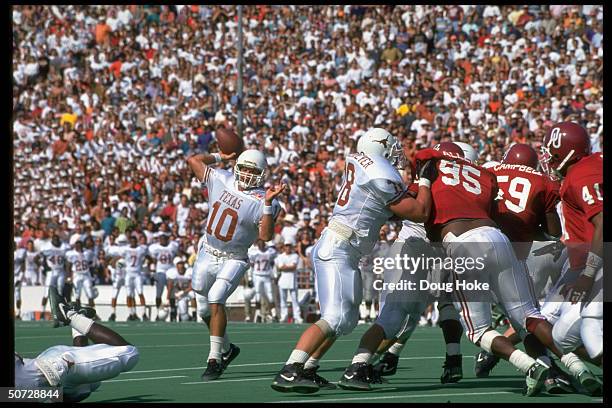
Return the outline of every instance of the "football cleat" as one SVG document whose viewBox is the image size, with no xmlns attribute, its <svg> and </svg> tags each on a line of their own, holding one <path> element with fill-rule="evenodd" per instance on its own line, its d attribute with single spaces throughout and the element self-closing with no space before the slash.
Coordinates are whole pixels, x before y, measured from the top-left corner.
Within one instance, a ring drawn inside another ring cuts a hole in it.
<svg viewBox="0 0 612 408">
<path fill-rule="evenodd" d="M 201 376 L 202 381 L 211 381 L 215 380 L 220 377 L 223 372 L 223 367 L 218 361 L 214 359 L 208 360 L 207 368 Z"/>
<path fill-rule="evenodd" d="M 149 316 L 145 313 L 144 315 L 143 313 L 142 320 L 143 321 L 148 321 L 150 320 Z"/>
<path fill-rule="evenodd" d="M 222 369 L 225 370 L 229 365 L 240 353 L 240 348 L 238 347 L 232 343 L 230 343 L 230 347 L 228 351 L 227 352 L 222 354 Z"/>
<path fill-rule="evenodd" d="M 318 366 L 310 368 L 303 370 L 303 377 L 309 380 L 313 381 L 322 389 L 335 389 L 337 388 L 335 384 L 329 382 L 329 381 L 317 374 Z"/>
<path fill-rule="evenodd" d="M 304 375 L 304 364 L 301 363 L 286 364 L 276 376 L 270 387 L 276 391 L 281 392 L 314 393 L 320 389 L 319 385 L 314 380 L 306 378 Z"/>
<path fill-rule="evenodd" d="M 553 360 L 551 360 L 552 364 L 551 368 L 550 368 L 548 377 L 545 381 L 544 386 L 547 393 L 552 394 L 562 394 L 573 393 L 576 391 L 567 375 L 557 367 Z"/>
<path fill-rule="evenodd" d="M 483 350 L 482 350 L 476 354 L 475 359 L 474 371 L 477 378 L 484 378 L 488 377 L 492 369 L 496 366 L 499 361 L 499 357 L 496 356 Z"/>
<path fill-rule="evenodd" d="M 462 354 L 450 356 L 446 353 L 446 358 L 443 367 L 443 374 L 440 379 L 442 384 L 451 383 L 456 383 L 460 381 L 463 377 L 462 370 Z"/>
<path fill-rule="evenodd" d="M 114 313 L 112 313 L 109 318 L 108 320 L 110 321 L 114 321 L 112 322 L 116 321 L 116 314 Z"/>
<path fill-rule="evenodd" d="M 353 363 L 347 368 L 338 382 L 338 386 L 342 389 L 360 391 L 368 391 L 372 390 L 370 383 L 372 366 L 366 363 L 361 362 L 359 363 Z"/>
<path fill-rule="evenodd" d="M 524 395 L 529 396 L 534 396 L 538 394 L 541 390 L 549 374 L 549 367 L 542 362 L 538 359 L 529 369 L 526 375 L 526 383 L 524 391 Z"/>
<path fill-rule="evenodd" d="M 56 387 L 61 385 L 70 366 L 70 361 L 63 359 L 60 362 L 60 359 L 53 359 L 37 358 L 34 362 L 35 366 L 40 370 L 47 380 L 52 387 Z M 67 364 L 62 363 L 66 362 Z"/>
<path fill-rule="evenodd" d="M 54 320 L 54 328 L 62 326 L 68 326 L 70 323 L 70 319 L 68 316 L 68 312 L 72 310 L 70 306 L 65 303 L 65 299 L 58 294 L 56 287 L 49 287 L 49 300 L 51 312 Z"/>
<path fill-rule="evenodd" d="M 399 356 L 393 354 L 387 351 L 382 357 L 378 363 L 374 366 L 373 370 L 378 373 L 382 376 L 391 376 L 396 373 L 399 361 Z"/>
<path fill-rule="evenodd" d="M 583 372 L 579 375 L 578 379 L 581 385 L 585 388 L 589 395 L 593 396 L 597 396 L 597 397 L 602 395 L 602 385 L 598 379 L 588 370 Z"/>
</svg>

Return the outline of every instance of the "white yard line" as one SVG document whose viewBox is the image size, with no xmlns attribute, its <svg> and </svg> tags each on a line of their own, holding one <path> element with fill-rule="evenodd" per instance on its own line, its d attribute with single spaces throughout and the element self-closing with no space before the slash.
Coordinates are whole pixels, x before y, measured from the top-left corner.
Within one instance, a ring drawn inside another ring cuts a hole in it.
<svg viewBox="0 0 612 408">
<path fill-rule="evenodd" d="M 500 391 L 498 392 L 483 392 L 467 393 L 423 394 L 392 395 L 388 396 L 374 396 L 370 397 L 366 396 L 346 398 L 328 398 L 324 399 L 316 398 L 301 400 L 268 401 L 266 402 L 270 403 L 317 403 L 337 401 L 349 401 L 372 400 L 407 398 L 423 398 L 440 397 L 463 396 L 490 395 L 509 394 L 514 394 L 508 391 Z"/>
<path fill-rule="evenodd" d="M 157 380 L 164 379 L 179 378 L 183 378 L 188 377 L 183 375 L 181 376 L 174 376 L 154 377 L 145 378 L 133 379 L 128 379 L 108 380 L 103 382 L 104 384 L 109 383 L 121 382 L 140 381 Z"/>
</svg>

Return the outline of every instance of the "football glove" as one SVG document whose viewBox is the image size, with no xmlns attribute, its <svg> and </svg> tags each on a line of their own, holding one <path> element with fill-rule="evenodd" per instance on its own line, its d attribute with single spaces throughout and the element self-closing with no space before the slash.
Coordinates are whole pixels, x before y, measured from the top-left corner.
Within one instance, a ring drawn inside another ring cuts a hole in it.
<svg viewBox="0 0 612 408">
<path fill-rule="evenodd" d="M 553 260 L 556 262 L 561 255 L 564 248 L 564 244 L 561 241 L 557 241 L 550 244 L 533 251 L 532 250 L 532 255 L 537 256 L 545 255 L 549 254 L 553 254 Z"/>
<path fill-rule="evenodd" d="M 437 160 L 433 159 L 429 159 L 423 163 L 419 162 L 417 163 L 419 179 L 426 179 L 433 183 L 437 177 L 438 173 L 437 166 Z"/>
</svg>

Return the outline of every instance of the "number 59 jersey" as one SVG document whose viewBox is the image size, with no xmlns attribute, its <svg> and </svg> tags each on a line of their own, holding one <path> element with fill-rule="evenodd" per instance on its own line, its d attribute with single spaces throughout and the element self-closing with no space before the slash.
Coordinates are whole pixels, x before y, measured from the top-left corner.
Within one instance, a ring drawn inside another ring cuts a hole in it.
<svg viewBox="0 0 612 408">
<path fill-rule="evenodd" d="M 442 152 L 443 156 L 449 156 L 449 160 L 440 159 L 437 164 L 438 172 L 436 180 L 432 183 L 431 190 L 433 202 L 429 220 L 425 224 L 428 235 L 431 241 L 441 241 L 440 230 L 444 224 L 457 219 L 491 219 L 494 206 L 494 200 L 498 193 L 498 186 L 494 175 L 485 169 L 480 167 L 450 153 Z"/>
<path fill-rule="evenodd" d="M 404 196 L 406 189 L 398 170 L 382 157 L 376 156 L 368 156 L 362 153 L 357 153 L 349 156 L 346 160 L 344 182 L 338 196 L 330 221 L 337 221 L 355 230 L 356 236 L 351 239 L 351 243 L 362 255 L 369 254 L 378 240 L 380 228 L 394 213 L 387 207 Z"/>
<path fill-rule="evenodd" d="M 234 175 L 229 171 L 207 167 L 204 176 L 203 182 L 208 188 L 209 203 L 210 207 L 206 225 L 206 243 L 216 249 L 228 253 L 237 258 L 246 259 L 249 247 L 255 242 L 259 235 L 259 225 L 262 219 L 265 195 L 265 189 L 257 188 L 241 191 L 236 187 Z M 275 220 L 280 211 L 280 206 L 277 200 L 273 200 L 272 204 L 273 210 L 273 217 Z"/>
</svg>

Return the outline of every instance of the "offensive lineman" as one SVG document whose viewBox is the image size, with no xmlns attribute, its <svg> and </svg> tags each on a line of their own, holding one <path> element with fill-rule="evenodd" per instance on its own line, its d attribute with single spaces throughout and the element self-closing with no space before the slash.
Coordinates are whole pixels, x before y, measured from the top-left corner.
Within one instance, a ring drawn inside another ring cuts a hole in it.
<svg viewBox="0 0 612 408">
<path fill-rule="evenodd" d="M 206 234 L 193 269 L 192 284 L 193 289 L 198 295 L 198 310 L 210 331 L 210 350 L 207 367 L 202 376 L 202 380 L 209 381 L 217 379 L 239 352 L 239 348 L 230 343 L 226 332 L 227 318 L 224 304 L 240 283 L 249 266 L 248 261 L 248 249 L 257 238 L 268 241 L 273 238 L 275 220 L 280 211 L 280 206 L 274 198 L 283 192 L 285 185 L 277 185 L 266 190 L 262 188 L 265 178 L 267 164 L 265 156 L 257 150 L 246 150 L 237 158 L 233 174 L 226 170 L 212 168 L 212 164 L 233 159 L 237 154 L 227 155 L 223 153 L 207 154 L 198 154 L 188 158 L 188 164 L 199 181 L 207 187 L 210 210 L 207 221 Z"/>
<path fill-rule="evenodd" d="M 336 387 L 316 373 L 319 366 L 318 362 L 339 336 L 351 333 L 359 320 L 359 307 L 363 296 L 359 260 L 370 252 L 378 238 L 381 226 L 394 215 L 420 222 L 428 218 L 431 205 L 430 185 L 435 166 L 424 166 L 419 192 L 416 199 L 406 195 L 406 188 L 396 167 L 403 168 L 406 161 L 399 141 L 383 128 L 372 128 L 359 138 L 357 152 L 347 157 L 343 185 L 338 197 L 330 222 L 311 253 L 321 310 L 321 319 L 305 330 L 284 366 L 276 376 L 271 386 L 275 391 L 286 392 L 313 393 L 322 388 Z"/>
</svg>

